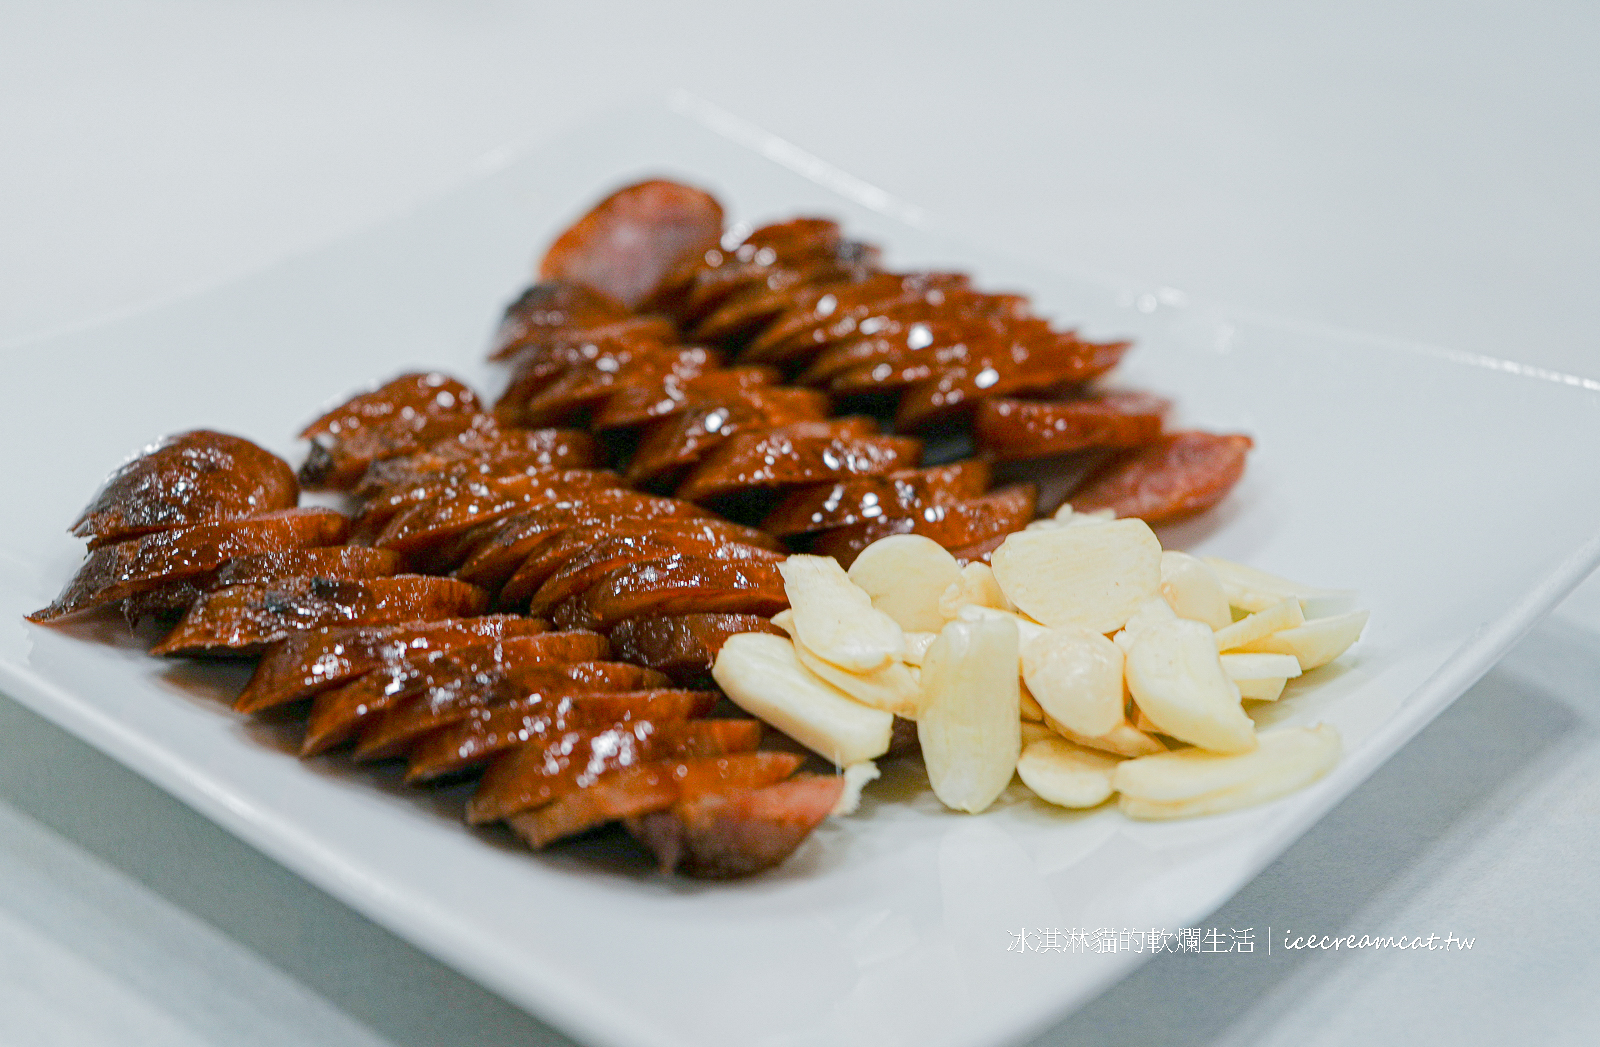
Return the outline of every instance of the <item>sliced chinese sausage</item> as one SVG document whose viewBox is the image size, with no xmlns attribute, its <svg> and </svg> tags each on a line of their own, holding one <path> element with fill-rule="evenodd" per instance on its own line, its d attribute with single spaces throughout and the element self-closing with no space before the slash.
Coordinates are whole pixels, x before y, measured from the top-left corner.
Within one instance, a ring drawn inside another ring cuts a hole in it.
<svg viewBox="0 0 1600 1047">
<path fill-rule="evenodd" d="M 552 337 L 522 345 L 511 359 L 511 381 L 496 403 L 495 414 L 503 420 L 515 422 L 524 403 L 570 368 L 587 364 L 620 365 L 637 353 L 664 350 L 678 341 L 678 333 L 669 320 L 658 317 L 637 317 L 597 328 Z"/>
<path fill-rule="evenodd" d="M 627 467 L 626 476 L 632 483 L 653 480 L 693 464 L 721 443 L 737 433 L 787 427 L 798 423 L 821 422 L 828 416 L 829 397 L 821 391 L 779 387 L 746 390 L 740 396 L 728 396 L 716 405 L 694 406 L 647 427 Z M 862 436 L 874 431 L 863 424 L 859 427 Z"/>
<path fill-rule="evenodd" d="M 524 500 L 530 491 L 569 492 L 620 487 L 620 478 L 614 473 L 604 470 L 582 469 L 560 470 L 538 467 L 484 476 L 471 471 L 461 473 L 445 472 L 421 478 L 411 484 L 393 488 L 367 501 L 356 515 L 352 524 L 353 541 L 370 543 L 380 538 L 394 518 L 418 506 L 435 505 L 441 510 L 440 519 L 464 508 L 459 504 L 463 498 L 474 505 L 498 504 L 502 496 Z"/>
<path fill-rule="evenodd" d="M 926 295 L 941 295 L 944 291 L 968 287 L 970 281 L 964 273 L 921 272 L 908 274 L 880 273 L 857 283 L 820 289 L 821 293 L 804 298 L 796 307 L 784 313 L 752 340 L 744 356 L 751 361 L 764 362 L 809 357 L 828 342 L 854 335 L 860 322 L 879 310 Z"/>
<path fill-rule="evenodd" d="M 600 461 L 601 453 L 595 438 L 582 430 L 554 428 L 502 428 L 489 415 L 482 415 L 466 431 L 413 454 L 379 461 L 370 466 L 353 493 L 366 500 L 395 488 L 446 475 L 504 475 L 510 472 L 591 467 Z"/>
<path fill-rule="evenodd" d="M 1252 442 L 1248 436 L 1237 434 L 1222 435 L 1196 431 L 1168 434 L 1150 445 L 1115 456 L 1090 475 L 1068 498 L 1075 511 L 1090 512 L 1109 508 L 1119 517 L 1138 517 L 1151 524 L 1179 519 L 1206 510 L 1221 500 L 1241 477 Z"/>
<path fill-rule="evenodd" d="M 503 705 L 528 707 L 560 694 L 617 692 L 661 687 L 670 683 L 663 675 L 641 667 L 617 662 L 575 662 L 562 665 L 511 665 L 492 673 L 477 673 L 425 688 L 422 693 L 390 705 L 360 733 L 354 756 L 361 760 L 379 760 L 401 756 L 426 735 L 455 724 L 473 714 L 473 710 Z"/>
<path fill-rule="evenodd" d="M 719 367 L 721 362 L 715 351 L 701 347 L 680 346 L 635 354 L 624 365 L 614 368 L 591 364 L 575 365 L 525 400 L 520 410 L 520 424 L 533 426 L 563 424 L 586 418 L 586 412 L 599 405 L 620 390 L 636 385 L 652 386 L 670 375 L 690 377 Z"/>
<path fill-rule="evenodd" d="M 658 558 L 680 552 L 699 553 L 725 544 L 736 550 L 725 558 L 783 558 L 781 543 L 750 528 L 711 518 L 667 518 L 649 521 L 617 520 L 602 526 L 586 523 L 572 528 L 532 551 L 500 590 L 496 601 L 505 608 L 522 607 L 555 575 L 568 569 L 577 560 L 595 564 L 589 553 L 599 545 L 620 538 L 628 543 L 622 550 L 610 546 L 602 555 L 621 555 L 617 567 L 628 561 L 631 551 L 654 550 L 654 556 L 631 556 L 631 560 Z M 772 553 L 765 557 L 749 552 L 752 548 Z M 590 572 L 588 585 L 599 577 Z"/>
<path fill-rule="evenodd" d="M 439 699 L 464 687 L 471 687 L 499 671 L 520 666 L 549 666 L 605 658 L 610 650 L 605 638 L 587 631 L 542 632 L 517 635 L 514 631 L 507 635 L 474 638 L 471 643 L 454 643 L 405 651 L 372 671 L 318 694 L 313 704 L 301 755 L 314 755 L 348 740 L 387 708 L 429 691 Z"/>
<path fill-rule="evenodd" d="M 672 314 L 686 330 L 693 327 L 709 314 L 743 290 L 796 266 L 807 267 L 820 262 L 861 263 L 875 259 L 875 252 L 846 242 L 837 224 L 827 219 L 802 218 L 760 227 L 736 243 L 726 234 L 718 247 L 682 264 L 664 279 L 651 305 Z"/>
<path fill-rule="evenodd" d="M 677 497 L 702 502 L 746 489 L 818 482 L 854 476 L 880 475 L 916 465 L 921 453 L 921 442 L 906 437 L 807 435 L 805 427 L 816 423 L 801 424 L 763 433 L 740 433 L 725 441 L 704 457 L 678 488 Z"/>
<path fill-rule="evenodd" d="M 757 720 L 701 720 L 662 731 L 663 724 L 646 721 L 608 725 L 565 733 L 512 749 L 494 759 L 467 806 L 467 821 L 485 825 L 549 803 L 561 796 L 588 788 L 607 773 L 632 765 L 676 757 L 720 755 L 755 750 L 763 733 Z"/>
<path fill-rule="evenodd" d="M 965 344 L 1001 337 L 1016 340 L 1048 333 L 1047 321 L 1028 315 L 1026 299 L 1019 296 L 986 294 L 965 290 L 947 292 L 939 301 L 920 298 L 878 311 L 859 322 L 852 333 L 829 343 L 810 362 L 797 379 L 801 384 L 824 384 L 836 374 L 864 365 L 883 363 L 897 364 L 917 359 L 933 363 L 959 357 Z"/>
<path fill-rule="evenodd" d="M 448 487 L 432 500 L 412 506 L 390 519 L 373 543 L 378 546 L 408 553 L 420 552 L 436 546 L 476 526 L 511 514 L 528 504 L 557 501 L 565 497 L 580 497 L 583 492 L 621 487 L 620 478 L 608 471 L 568 470 L 561 473 L 511 477 Z"/>
<path fill-rule="evenodd" d="M 654 383 L 641 383 L 622 388 L 613 393 L 595 415 L 591 424 L 598 429 L 619 428 L 642 424 L 700 405 L 717 405 L 730 396 L 737 397 L 748 390 L 774 387 L 782 377 L 775 369 L 762 366 L 745 366 L 715 369 L 688 375 L 669 372 Z"/>
<path fill-rule="evenodd" d="M 697 878 L 724 879 L 752 875 L 785 861 L 837 805 L 845 787 L 843 775 L 801 775 L 756 789 L 715 790 L 681 799 L 669 809 L 627 819 L 627 829 L 654 853 L 664 874 L 678 870 Z"/>
<path fill-rule="evenodd" d="M 622 620 L 612 628 L 609 637 L 616 657 L 660 671 L 680 682 L 696 682 L 706 679 L 724 642 L 728 637 L 742 633 L 763 632 L 783 636 L 788 635 L 761 615 L 734 613 L 692 613 L 680 615 L 635 617 Z"/>
<path fill-rule="evenodd" d="M 554 281 L 532 285 L 508 306 L 496 336 L 491 359 L 503 358 L 531 339 L 555 333 L 585 330 L 629 318 L 632 312 L 626 305 L 593 288 L 579 283 Z"/>
<path fill-rule="evenodd" d="M 423 737 L 408 752 L 407 783 L 428 781 L 477 767 L 500 753 L 529 744 L 548 745 L 580 730 L 593 731 L 612 725 L 645 721 L 660 724 L 705 716 L 721 697 L 720 692 L 673 689 L 570 695 L 528 706 L 518 703 L 474 710 L 467 718 Z M 753 733 L 759 739 L 759 727 Z"/>
<path fill-rule="evenodd" d="M 977 497 L 989 487 L 990 469 L 984 461 L 969 459 L 947 465 L 915 470 L 901 470 L 878 477 L 859 477 L 798 488 L 788 493 L 762 523 L 762 529 L 779 536 L 796 535 L 883 518 L 914 515 L 927 506 Z"/>
<path fill-rule="evenodd" d="M 777 563 L 721 560 L 691 556 L 674 556 L 663 559 L 634 563 L 608 574 L 586 592 L 559 605 L 552 616 L 557 623 L 570 628 L 592 628 L 603 631 L 623 619 L 642 616 L 699 613 L 749 613 L 769 617 L 789 606 Z"/>
<path fill-rule="evenodd" d="M 494 590 L 503 585 L 530 556 L 573 529 L 602 531 L 649 525 L 654 521 L 708 519 L 709 512 L 688 502 L 619 489 L 580 492 L 556 502 L 529 506 L 463 534 L 464 560 L 454 573 L 457 577 Z"/>
<path fill-rule="evenodd" d="M 130 540 L 94 549 L 56 602 L 28 617 L 42 623 L 88 610 L 175 582 L 195 578 L 217 569 L 235 556 L 338 544 L 348 536 L 349 520 L 337 511 L 325 509 L 290 509 L 243 520 L 234 520 L 155 532 Z"/>
<path fill-rule="evenodd" d="M 868 545 L 891 534 L 912 533 L 925 535 L 950 550 L 965 549 L 992 538 L 1020 530 L 1033 518 L 1037 501 L 1037 490 L 1032 484 L 1022 484 L 996 490 L 978 498 L 928 506 L 914 515 L 868 521 L 823 532 L 813 541 L 812 552 L 819 555 L 832 556 L 847 568 Z"/>
<path fill-rule="evenodd" d="M 213 431 L 199 430 L 171 436 L 147 448 L 108 478 L 70 529 L 74 535 L 89 539 L 92 547 L 124 540 L 152 532 L 259 515 L 295 507 L 300 492 L 292 469 L 283 460 L 245 439 Z"/>
<path fill-rule="evenodd" d="M 894 423 L 902 431 L 916 430 L 983 399 L 1020 393 L 1045 391 L 1090 380 L 1115 366 L 1130 344 L 1126 342 L 1106 343 L 1084 342 L 1071 335 L 1059 335 L 1051 344 L 1027 347 L 1025 352 L 1012 351 L 949 368 L 910 386 L 900 400 Z"/>
<path fill-rule="evenodd" d="M 475 393 L 458 381 L 438 372 L 405 374 L 375 390 L 357 396 L 312 422 L 300 435 L 313 445 L 298 477 L 306 487 L 345 490 L 354 486 L 374 461 L 413 453 L 466 430 L 483 410 Z"/>
<path fill-rule="evenodd" d="M 544 633 L 550 624 L 541 619 L 500 615 L 410 622 L 385 626 L 335 626 L 291 635 L 267 648 L 235 705 L 236 711 L 252 713 L 315 695 L 383 667 L 434 652 L 469 646 L 488 640 Z"/>
<path fill-rule="evenodd" d="M 651 180 L 620 189 L 603 200 L 556 239 L 539 266 L 541 279 L 572 281 L 600 291 L 632 308 L 642 302 L 677 265 L 716 246 L 722 231 L 722 208 L 712 196 L 702 190 L 666 180 Z"/>
<path fill-rule="evenodd" d="M 736 344 L 749 338 L 797 302 L 797 293 L 813 287 L 863 280 L 869 271 L 860 261 L 846 260 L 830 255 L 770 268 L 758 274 L 756 278 L 740 283 L 708 313 L 697 320 L 691 330 L 695 340 L 725 344 Z"/>
<path fill-rule="evenodd" d="M 760 788 L 787 778 L 803 758 L 792 753 L 750 752 L 711 758 L 647 763 L 607 773 L 588 786 L 563 795 L 551 803 L 507 817 L 506 821 L 534 849 L 608 822 L 667 809 L 681 798 L 728 790 Z"/>
<path fill-rule="evenodd" d="M 777 563 L 785 559 L 787 554 L 767 548 L 731 542 L 717 536 L 706 538 L 689 533 L 664 534 L 658 533 L 594 539 L 587 550 L 571 559 L 547 578 L 529 598 L 528 613 L 538 615 L 585 591 L 609 573 L 632 563 L 678 555 L 689 555 L 718 560 Z M 519 594 L 502 591 L 502 601 L 516 601 Z"/>
<path fill-rule="evenodd" d="M 1160 436 L 1163 418 L 1171 402 L 1143 392 L 1111 391 L 1065 400 L 1044 401 L 998 398 L 981 401 L 973 416 L 973 433 L 978 449 L 998 461 L 1022 460 L 1062 454 L 1093 447 L 1136 447 L 1151 443 Z"/>
<path fill-rule="evenodd" d="M 262 584 L 300 577 L 314 577 L 355 580 L 390 576 L 401 572 L 403 559 L 393 551 L 342 545 L 249 554 L 230 559 L 215 571 L 188 579 L 172 582 L 126 599 L 123 604 L 123 614 L 133 626 L 145 616 L 170 616 L 184 611 L 204 592 L 239 584 Z"/>
<path fill-rule="evenodd" d="M 175 630 L 151 650 L 156 655 L 256 655 L 264 646 L 297 632 L 338 624 L 383 624 L 414 620 L 474 615 L 484 611 L 488 596 L 479 588 L 452 579 L 417 575 L 403 575 L 358 581 L 315 578 L 288 579 L 271 584 L 237 585 L 205 593 L 191 606 Z"/>
</svg>

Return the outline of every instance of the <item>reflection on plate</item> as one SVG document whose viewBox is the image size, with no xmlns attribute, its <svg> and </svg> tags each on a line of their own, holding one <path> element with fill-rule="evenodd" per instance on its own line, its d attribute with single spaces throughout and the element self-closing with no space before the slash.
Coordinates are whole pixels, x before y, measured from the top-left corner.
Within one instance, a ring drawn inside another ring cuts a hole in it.
<svg viewBox="0 0 1600 1047">
<path fill-rule="evenodd" d="M 268 272 L 144 316 L 34 344 L 12 361 L 12 387 L 37 391 L 0 418 L 8 447 L 46 446 L 49 453 L 18 459 L 0 497 L 0 681 L 7 693 L 78 734 L 374 919 L 582 1039 L 624 1045 L 989 1044 L 1023 1034 L 1089 997 L 1143 956 L 1007 951 L 1021 929 L 1175 928 L 1195 925 L 1469 685 L 1600 558 L 1600 489 L 1568 481 L 1562 449 L 1600 442 L 1600 404 L 1593 389 L 1460 356 L 1233 316 L 1164 295 L 1064 280 L 929 232 L 916 211 L 724 116 L 685 102 L 675 111 L 651 106 L 593 124 L 405 217 Z M 957 265 L 989 285 L 1026 288 L 1044 311 L 1095 335 L 1137 338 L 1118 378 L 1177 398 L 1182 421 L 1257 437 L 1251 472 L 1220 511 L 1162 534 L 1164 544 L 1225 556 L 1310 582 L 1357 587 L 1374 615 L 1366 638 L 1310 692 L 1274 711 L 1290 722 L 1332 721 L 1347 743 L 1341 766 L 1311 789 L 1258 809 L 1182 823 L 1131 823 L 1112 810 L 1076 814 L 1043 807 L 1018 788 L 977 818 L 944 812 L 907 770 L 873 790 L 861 815 L 823 829 L 778 872 L 743 883 L 703 885 L 642 875 L 596 841 L 537 857 L 461 825 L 453 813 L 314 761 L 305 766 L 215 700 L 237 681 L 148 659 L 134 643 L 26 625 L 20 616 L 53 598 L 80 554 L 64 527 L 119 456 L 164 432 L 205 426 L 238 432 L 297 459 L 291 434 L 322 405 L 380 376 L 422 364 L 449 370 L 493 394 L 493 376 L 479 361 L 502 304 L 524 284 L 534 253 L 603 186 L 658 172 L 703 183 L 745 218 L 826 212 L 887 247 L 892 265 Z"/>
</svg>

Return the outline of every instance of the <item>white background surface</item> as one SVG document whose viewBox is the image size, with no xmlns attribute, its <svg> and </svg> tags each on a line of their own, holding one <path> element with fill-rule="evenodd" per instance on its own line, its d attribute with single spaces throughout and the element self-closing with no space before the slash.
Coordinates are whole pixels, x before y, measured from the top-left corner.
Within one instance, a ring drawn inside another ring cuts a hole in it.
<svg viewBox="0 0 1600 1047">
<path fill-rule="evenodd" d="M 1169 286 L 1242 308 L 1428 341 L 1599 378 L 1600 298 L 1600 12 L 1588 5 L 1337 4 L 1320 11 L 1285 4 L 947 7 L 827 4 L 759 11 L 744 5 L 168 3 L 23 4 L 0 4 L 0 347 L 25 354 L 28 336 L 148 306 L 251 271 L 398 211 L 469 176 L 484 155 L 538 139 L 640 94 L 684 87 L 929 210 L 948 230 L 1067 271 Z M 1600 1039 L 1600 890 L 1591 874 L 1600 857 L 1600 586 L 1591 581 L 1496 670 L 1215 917 L 1217 926 L 1476 937 L 1471 954 L 1163 957 L 1064 1022 L 1040 1043 L 1590 1043 Z M 562 1038 L 431 962 L 19 707 L 0 700 L 0 1044 L 542 1044 Z M 1384 521 L 1381 506 L 1360 508 L 1378 526 L 1471 526 L 1465 521 Z M 1592 483 L 1591 450 L 1578 447 L 1561 467 Z"/>
</svg>

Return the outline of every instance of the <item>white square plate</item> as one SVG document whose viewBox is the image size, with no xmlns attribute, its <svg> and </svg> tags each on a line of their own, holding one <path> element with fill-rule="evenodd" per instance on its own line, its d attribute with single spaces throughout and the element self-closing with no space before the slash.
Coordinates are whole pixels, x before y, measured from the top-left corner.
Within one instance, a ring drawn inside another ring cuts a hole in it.
<svg viewBox="0 0 1600 1047">
<path fill-rule="evenodd" d="M 1140 956 L 1008 952 L 1020 928 L 1174 928 L 1198 923 L 1455 698 L 1591 569 L 1599 553 L 1600 487 L 1578 472 L 1579 451 L 1600 446 L 1600 385 L 1507 363 L 1277 323 L 1188 304 L 1179 295 L 1069 281 L 939 237 L 916 211 L 784 144 L 689 101 L 610 117 L 492 171 L 439 201 L 317 253 L 139 317 L 10 349 L 10 399 L 0 424 L 9 453 L 0 500 L 0 682 L 11 695 L 97 746 L 380 923 L 583 1040 L 632 1047 L 885 1044 L 955 1047 L 1005 1042 L 1037 1029 L 1126 972 Z M 1119 380 L 1176 397 L 1187 422 L 1253 434 L 1258 442 L 1245 480 L 1220 510 L 1163 538 L 1318 584 L 1359 589 L 1372 617 L 1367 637 L 1314 690 L 1291 696 L 1267 714 L 1289 722 L 1332 721 L 1347 744 L 1340 767 L 1313 788 L 1256 810 L 1175 824 L 1133 824 L 1111 809 L 1075 815 L 1013 795 L 982 817 L 948 814 L 918 789 L 883 785 L 856 818 L 823 828 L 779 871 L 741 883 L 704 885 L 645 875 L 594 843 L 538 856 L 464 828 L 446 803 L 332 761 L 303 764 L 216 699 L 238 675 L 151 660 L 114 629 L 54 631 L 21 620 L 54 597 L 82 555 L 63 529 L 123 454 L 164 433 L 203 426 L 242 433 L 298 460 L 292 434 L 324 404 L 412 366 L 441 367 L 494 394 L 496 376 L 481 360 L 498 315 L 552 234 L 609 187 L 651 172 L 681 177 L 712 188 L 738 218 L 827 213 L 887 248 L 892 264 L 965 267 L 987 286 L 1028 290 L 1043 311 L 1095 334 L 1137 338 Z"/>
</svg>

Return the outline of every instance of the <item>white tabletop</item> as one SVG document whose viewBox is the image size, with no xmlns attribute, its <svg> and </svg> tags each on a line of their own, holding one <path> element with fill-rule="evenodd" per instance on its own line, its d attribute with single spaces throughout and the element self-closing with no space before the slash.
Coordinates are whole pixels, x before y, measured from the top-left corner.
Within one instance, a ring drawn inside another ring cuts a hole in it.
<svg viewBox="0 0 1600 1047">
<path fill-rule="evenodd" d="M 1180 289 L 1239 308 L 1390 334 L 1600 378 L 1600 12 L 1591 5 L 1345 3 L 1310 13 L 1279 4 L 984 5 L 813 3 L 776 12 L 711 1 L 678 5 L 188 2 L 11 3 L 0 9 L 0 351 L 23 354 L 28 337 L 150 307 L 341 236 L 467 178 L 486 154 L 534 141 L 640 95 L 683 87 L 925 208 L 955 233 L 1061 269 Z M 1207 923 L 1275 930 L 1274 955 L 1161 957 L 1046 1033 L 1039 1043 L 1600 1043 L 1600 696 L 1600 582 L 1590 580 L 1503 663 Z M 0 1045 L 550 1044 L 567 1040 L 380 930 L 74 739 L 0 697 Z M 1468 953 L 1319 953 L 1283 951 L 1282 931 L 1474 938 Z M 1574 482 L 1593 482 L 1590 449 L 1573 449 Z M 1395 526 L 1470 526 L 1470 521 L 1395 521 Z"/>
</svg>

